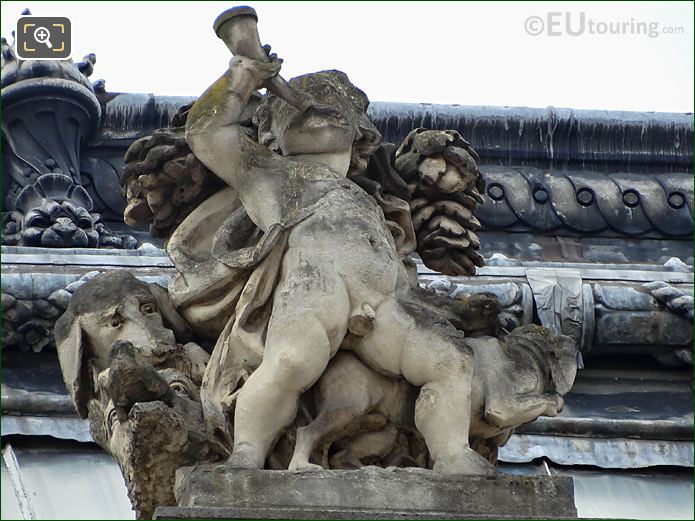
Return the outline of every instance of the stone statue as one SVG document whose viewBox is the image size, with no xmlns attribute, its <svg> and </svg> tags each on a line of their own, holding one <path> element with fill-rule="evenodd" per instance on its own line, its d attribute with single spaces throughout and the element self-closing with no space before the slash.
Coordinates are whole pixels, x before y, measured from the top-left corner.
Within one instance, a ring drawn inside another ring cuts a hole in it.
<svg viewBox="0 0 695 521">
<path fill-rule="evenodd" d="M 174 492 L 175 471 L 182 466 L 220 461 L 230 455 L 232 447 L 218 442 L 204 419 L 199 389 L 209 357 L 196 343 L 179 344 L 175 338 L 186 339 L 188 332 L 160 286 L 143 283 L 124 271 L 116 271 L 95 276 L 75 291 L 67 310 L 56 324 L 58 352 L 66 383 L 81 416 L 89 418 L 92 437 L 120 463 L 138 517 L 150 517 L 158 505 L 175 505 Z M 304 471 L 324 467 L 334 469 L 358 468 L 368 464 L 432 468 L 426 445 L 414 425 L 414 402 L 418 391 L 401 379 L 394 379 L 374 371 L 353 354 L 344 349 L 333 358 L 315 386 L 303 398 L 317 413 L 312 417 L 304 412 L 295 433 L 287 432 L 275 447 L 270 467 Z M 470 446 L 494 465 L 498 447 L 506 442 L 515 427 L 541 415 L 554 416 L 562 408 L 562 396 L 569 390 L 576 371 L 576 346 L 569 337 L 551 335 L 545 328 L 533 325 L 517 328 L 501 342 L 485 334 L 495 331 L 499 308 L 496 301 L 483 293 L 461 302 L 443 298 L 441 315 L 476 335 L 464 340 L 475 356 L 472 381 Z M 423 292 L 423 300 L 437 296 Z M 330 446 L 335 445 L 335 453 L 328 457 Z M 310 458 L 322 464 L 309 463 Z M 477 320 L 477 330 L 471 321 Z"/>
<path fill-rule="evenodd" d="M 411 254 L 417 252 L 429 267 L 449 275 L 472 275 L 483 264 L 474 213 L 484 187 L 473 148 L 455 131 L 414 129 L 400 147 L 381 144 L 381 135 L 367 117 L 368 98 L 342 72 L 333 70 L 303 75 L 287 82 L 279 76 L 282 61 L 259 43 L 254 10 L 245 7 L 228 10 L 215 21 L 215 31 L 233 53 L 228 70 L 190 106 L 182 107 L 169 127 L 137 141 L 128 150 L 122 179 L 128 224 L 150 223 L 151 234 L 166 238 L 166 249 L 177 271 L 166 293 L 118 272 L 96 277 L 78 290 L 55 331 L 65 381 L 81 415 L 89 415 L 95 439 L 118 459 L 144 515 L 170 499 L 175 467 L 224 459 L 234 468 L 303 470 L 358 467 L 366 464 L 419 466 L 450 474 L 488 474 L 493 472 L 497 449 L 517 426 L 541 415 L 556 415 L 576 373 L 574 341 L 536 326 L 520 328 L 503 337 L 498 329 L 499 302 L 485 294 L 459 302 L 420 288 Z M 154 427 L 159 420 L 164 425 L 182 425 L 175 434 Z M 213 346 L 210 355 L 200 346 L 208 343 Z M 150 439 L 157 450 L 143 450 Z M 154 481 L 169 492 L 155 492 Z"/>
<path fill-rule="evenodd" d="M 231 334 L 272 295 L 261 362 L 237 393 L 234 419 L 234 445 L 230 465 L 243 468 L 262 468 L 275 440 L 296 415 L 300 395 L 317 381 L 339 348 L 349 349 L 374 370 L 403 379 L 421 389 L 415 405 L 415 425 L 426 441 L 436 471 L 456 473 L 478 473 L 486 468 L 481 457 L 468 447 L 470 412 L 468 405 L 472 374 L 472 353 L 459 332 L 418 301 L 381 210 L 375 200 L 346 178 L 350 167 L 360 169 L 366 143 L 377 144 L 366 117 L 367 97 L 350 83 L 346 75 L 335 70 L 296 77 L 288 87 L 305 95 L 287 96 L 282 90 L 265 99 L 259 111 L 259 143 L 247 137 L 240 122 L 253 92 L 267 85 L 271 92 L 282 62 L 271 55 L 264 61 L 235 54 L 228 70 L 191 107 L 186 125 L 185 138 L 194 154 L 236 193 L 247 216 L 263 234 L 250 252 L 253 272 L 236 308 Z M 203 271 L 195 286 L 215 287 L 217 274 Z M 257 343 L 237 333 L 238 341 L 257 349 Z M 218 31 L 232 24 L 232 19 L 218 23 Z"/>
</svg>

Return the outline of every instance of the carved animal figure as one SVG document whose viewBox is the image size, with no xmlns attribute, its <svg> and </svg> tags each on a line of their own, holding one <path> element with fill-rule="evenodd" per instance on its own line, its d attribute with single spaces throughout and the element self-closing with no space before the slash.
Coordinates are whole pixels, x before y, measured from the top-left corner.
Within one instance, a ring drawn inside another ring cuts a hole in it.
<svg viewBox="0 0 695 521">
<path fill-rule="evenodd" d="M 139 356 L 133 344 L 127 341 L 117 341 L 111 348 L 107 381 L 106 386 L 108 395 L 113 402 L 118 420 L 122 422 L 126 420 L 131 409 L 135 403 L 161 400 L 172 407 L 173 392 L 166 381 L 157 372 L 152 364 L 144 356 Z"/>
<path fill-rule="evenodd" d="M 95 441 L 116 458 L 125 478 L 129 496 L 138 518 L 151 519 L 157 506 L 176 506 L 173 490 L 176 470 L 182 466 L 214 462 L 228 456 L 229 452 L 212 440 L 203 418 L 198 385 L 194 384 L 189 375 L 173 368 L 158 370 L 154 375 L 166 385 L 171 402 L 167 404 L 154 393 L 140 396 L 141 400 L 133 403 L 126 418 L 122 421 L 118 418 L 117 406 L 109 399 L 99 407 L 95 401 L 90 402 L 90 428 Z"/>
<path fill-rule="evenodd" d="M 515 428 L 540 416 L 555 416 L 562 408 L 564 395 L 569 391 L 576 375 L 576 342 L 569 337 L 552 335 L 547 329 L 533 324 L 515 329 L 502 341 L 487 336 L 465 340 L 474 355 L 473 377 L 470 406 L 470 444 L 494 464 L 497 458 L 497 448 L 506 442 Z M 412 426 L 413 394 L 404 380 L 389 378 L 375 372 L 350 353 L 342 352 L 333 358 L 314 390 L 318 416 L 309 425 L 298 428 L 294 455 L 289 466 L 290 470 L 306 470 L 321 467 L 308 461 L 315 448 L 323 447 L 325 453 L 333 441 L 348 438 L 347 446 L 331 458 L 331 465 L 339 467 L 357 467 L 387 455 L 393 450 L 398 428 Z"/>
<path fill-rule="evenodd" d="M 174 310 L 164 289 L 154 284 L 146 284 L 123 270 L 97 275 L 75 291 L 64 315 L 57 321 L 55 331 L 58 354 L 65 383 L 80 415 L 89 418 L 91 435 L 99 445 L 116 458 L 123 472 L 131 501 L 139 518 L 151 518 L 157 505 L 175 505 L 173 490 L 175 471 L 182 466 L 202 462 L 212 462 L 229 455 L 231 448 L 222 447 L 212 439 L 203 418 L 199 388 L 209 355 L 195 343 L 179 344 L 174 331 L 180 340 L 186 337 L 186 324 Z"/>
<path fill-rule="evenodd" d="M 203 368 L 198 361 L 202 356 L 207 361 L 207 353 L 194 344 L 182 346 L 176 342 L 174 330 L 184 334 L 186 328 L 185 322 L 173 309 L 165 289 L 155 284 L 146 284 L 125 271 L 112 271 L 93 278 L 76 290 L 65 312 L 56 322 L 55 333 L 58 355 L 65 384 L 75 403 L 78 413 L 83 417 L 87 417 L 87 402 L 98 397 L 98 389 L 93 385 L 100 373 L 109 367 L 111 350 L 118 341 L 129 341 L 145 359 L 158 366 L 178 366 L 188 372 L 186 365 L 193 363 L 194 369 L 193 376 L 200 381 Z"/>
</svg>

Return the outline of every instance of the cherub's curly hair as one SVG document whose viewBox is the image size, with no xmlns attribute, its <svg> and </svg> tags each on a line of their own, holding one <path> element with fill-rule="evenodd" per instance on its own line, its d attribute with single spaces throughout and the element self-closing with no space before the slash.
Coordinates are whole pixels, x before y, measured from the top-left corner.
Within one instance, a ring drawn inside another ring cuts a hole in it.
<svg viewBox="0 0 695 521">
<path fill-rule="evenodd" d="M 364 92 L 352 84 L 345 73 L 335 70 L 328 70 L 304 75 L 293 78 L 289 81 L 290 85 L 310 95 L 319 103 L 336 109 L 356 130 L 356 136 L 352 149 L 352 154 L 348 176 L 358 175 L 364 172 L 370 157 L 378 148 L 383 137 L 367 116 L 366 112 L 369 105 L 369 100 Z M 258 130 L 258 142 L 274 150 L 279 150 L 273 128 L 273 116 L 296 110 L 277 96 L 268 94 L 257 109 L 253 121 Z"/>
</svg>

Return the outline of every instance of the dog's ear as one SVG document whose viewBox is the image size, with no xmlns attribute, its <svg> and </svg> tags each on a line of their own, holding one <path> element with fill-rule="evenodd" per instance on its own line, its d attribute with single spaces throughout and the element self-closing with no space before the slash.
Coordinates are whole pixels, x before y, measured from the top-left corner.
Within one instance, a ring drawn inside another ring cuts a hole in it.
<svg viewBox="0 0 695 521">
<path fill-rule="evenodd" d="M 190 335 L 191 335 L 189 326 L 185 319 L 176 311 L 169 297 L 168 291 L 164 288 L 156 283 L 151 283 L 149 287 L 151 293 L 154 297 L 156 301 L 165 326 L 173 331 L 178 341 L 183 343 L 191 340 Z"/>
<path fill-rule="evenodd" d="M 569 392 L 574 382 L 577 371 L 577 342 L 572 338 L 564 335 L 560 335 L 555 338 L 554 345 L 554 349 L 550 357 L 551 375 L 557 392 L 563 396 Z"/>
<path fill-rule="evenodd" d="M 65 384 L 80 417 L 86 418 L 88 414 L 88 402 L 91 394 L 90 389 L 90 382 L 83 344 L 83 333 L 79 318 L 69 311 L 58 320 L 55 327 L 56 344 L 59 361 Z"/>
</svg>

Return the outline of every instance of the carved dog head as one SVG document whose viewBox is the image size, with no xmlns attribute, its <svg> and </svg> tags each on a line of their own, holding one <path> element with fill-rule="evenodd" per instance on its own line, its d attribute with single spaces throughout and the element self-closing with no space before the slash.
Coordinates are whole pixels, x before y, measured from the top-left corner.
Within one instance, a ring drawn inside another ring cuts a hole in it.
<svg viewBox="0 0 695 521">
<path fill-rule="evenodd" d="M 185 321 L 178 315 L 169 301 L 166 290 L 155 284 L 146 284 L 125 271 L 112 271 L 92 278 L 75 292 L 65 313 L 58 320 L 54 329 L 59 360 L 66 386 L 75 403 L 78 413 L 83 417 L 87 417 L 87 403 L 94 394 L 96 387 L 96 376 L 108 367 L 111 347 L 117 340 L 125 340 L 130 342 L 153 363 L 161 362 L 174 353 L 177 345 L 173 330 L 180 332 L 185 331 Z"/>
<path fill-rule="evenodd" d="M 89 418 L 92 438 L 117 460 L 124 476 L 130 498 L 139 518 L 150 518 L 158 505 L 175 505 L 173 490 L 175 472 L 179 467 L 197 462 L 210 462 L 229 455 L 227 450 L 210 442 L 199 395 L 199 384 L 208 355 L 196 344 L 178 345 L 174 330 L 180 339 L 185 332 L 186 324 L 173 308 L 164 289 L 154 284 L 146 284 L 127 272 L 115 271 L 96 276 L 76 290 L 65 313 L 56 324 L 55 333 L 59 359 L 65 382 L 80 415 Z"/>
<path fill-rule="evenodd" d="M 511 353 L 523 350 L 531 352 L 539 365 L 549 367 L 549 380 L 545 382 L 546 388 L 541 391 L 549 391 L 550 386 L 554 387 L 554 391 L 563 396 L 569 392 L 574 382 L 577 370 L 577 346 L 575 341 L 570 337 L 562 335 L 554 335 L 546 328 L 533 324 L 515 328 L 504 340 Z"/>
</svg>

